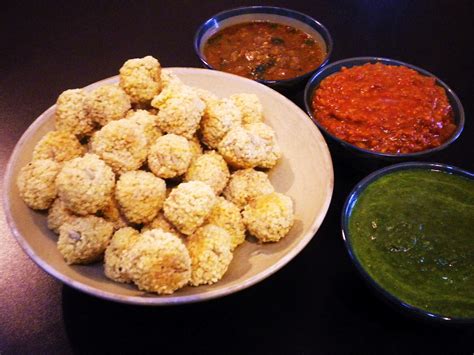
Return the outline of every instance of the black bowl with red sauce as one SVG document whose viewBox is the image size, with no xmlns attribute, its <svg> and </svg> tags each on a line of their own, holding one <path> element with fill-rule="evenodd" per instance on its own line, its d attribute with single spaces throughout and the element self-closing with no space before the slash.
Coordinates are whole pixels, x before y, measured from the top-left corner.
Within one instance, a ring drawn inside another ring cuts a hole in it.
<svg viewBox="0 0 474 355">
<path fill-rule="evenodd" d="M 203 23 L 197 31 L 194 40 L 195 51 L 204 66 L 211 69 L 220 70 L 252 79 L 280 91 L 289 91 L 303 88 L 309 77 L 328 62 L 332 51 L 333 43 L 329 31 L 319 22 L 307 15 L 293 10 L 278 7 L 264 6 L 252 6 L 236 8 L 222 12 L 212 17 Z"/>
<path fill-rule="evenodd" d="M 341 60 L 330 64 L 317 71 L 308 82 L 305 89 L 304 100 L 307 113 L 326 137 L 333 153 L 341 157 L 352 166 L 365 170 L 376 168 L 392 163 L 413 160 L 421 160 L 450 146 L 460 135 L 464 126 L 464 110 L 459 98 L 445 83 L 431 73 L 410 64 L 387 58 L 373 57 L 360 57 Z M 388 69 L 386 76 L 388 83 L 374 79 L 373 85 L 368 85 L 374 76 L 374 68 Z M 371 125 L 371 116 L 381 120 Z M 350 87 L 343 80 L 352 80 L 354 86 Z M 393 78 L 399 71 L 403 74 L 397 80 Z M 367 68 L 373 71 L 365 73 L 359 68 Z M 404 105 L 398 112 L 396 105 Z M 422 95 L 427 95 L 425 101 Z M 368 98 L 365 104 L 363 98 Z"/>
</svg>

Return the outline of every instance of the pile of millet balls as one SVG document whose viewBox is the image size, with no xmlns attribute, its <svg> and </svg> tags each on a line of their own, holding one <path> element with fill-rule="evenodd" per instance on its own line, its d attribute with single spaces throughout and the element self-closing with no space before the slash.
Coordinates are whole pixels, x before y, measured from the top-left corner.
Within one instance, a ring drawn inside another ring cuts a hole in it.
<svg viewBox="0 0 474 355">
<path fill-rule="evenodd" d="M 208 91 L 186 85 L 169 70 L 162 70 L 157 58 L 147 57 L 127 60 L 120 69 L 119 85 L 104 85 L 91 91 L 80 89 L 65 90 L 56 102 L 55 130 L 47 133 L 35 146 L 31 162 L 20 170 L 17 183 L 21 197 L 31 209 L 48 210 L 47 223 L 49 228 L 59 235 L 57 246 L 67 264 L 89 264 L 103 259 L 105 275 L 115 281 L 136 284 L 140 290 L 167 295 L 186 285 L 213 284 L 222 278 L 232 261 L 234 249 L 244 242 L 247 232 L 261 242 L 276 242 L 289 233 L 294 221 L 293 203 L 290 198 L 275 191 L 265 171 L 275 166 L 282 155 L 273 129 L 264 123 L 262 105 L 256 95 L 241 93 L 223 99 Z"/>
</svg>

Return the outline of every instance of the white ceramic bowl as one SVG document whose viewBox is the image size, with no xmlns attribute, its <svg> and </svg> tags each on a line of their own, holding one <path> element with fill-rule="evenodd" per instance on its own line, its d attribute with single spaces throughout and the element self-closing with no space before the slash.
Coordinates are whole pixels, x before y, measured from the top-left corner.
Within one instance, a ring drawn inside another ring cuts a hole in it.
<svg viewBox="0 0 474 355">
<path fill-rule="evenodd" d="M 46 228 L 46 214 L 29 209 L 20 198 L 16 184 L 16 180 L 19 170 L 30 161 L 34 146 L 45 133 L 54 129 L 54 105 L 36 119 L 20 139 L 12 154 L 6 170 L 3 200 L 8 222 L 13 234 L 28 255 L 47 272 L 68 285 L 92 295 L 107 299 L 131 304 L 162 305 L 196 302 L 226 295 L 246 288 L 266 278 L 281 268 L 299 253 L 314 236 L 326 215 L 333 191 L 333 169 L 330 154 L 321 133 L 304 112 L 283 96 L 265 86 L 251 80 L 218 71 L 189 68 L 169 68 L 187 84 L 209 90 L 222 97 L 241 92 L 257 94 L 263 104 L 265 121 L 274 128 L 284 157 L 269 174 L 276 191 L 289 195 L 294 200 L 296 220 L 291 232 L 279 243 L 261 245 L 247 241 L 236 250 L 228 271 L 220 282 L 210 286 L 186 287 L 166 297 L 140 291 L 134 286 L 113 282 L 105 277 L 102 263 L 68 266 L 56 248 L 57 236 Z M 89 90 L 105 84 L 118 82 L 117 76 L 87 86 Z"/>
</svg>

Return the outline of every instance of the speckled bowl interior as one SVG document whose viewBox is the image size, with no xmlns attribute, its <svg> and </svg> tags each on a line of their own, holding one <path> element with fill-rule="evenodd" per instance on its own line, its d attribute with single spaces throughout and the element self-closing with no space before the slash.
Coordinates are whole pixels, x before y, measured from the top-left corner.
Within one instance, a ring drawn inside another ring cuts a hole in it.
<svg viewBox="0 0 474 355">
<path fill-rule="evenodd" d="M 210 286 L 186 287 L 169 296 L 160 296 L 139 291 L 135 286 L 113 282 L 104 276 L 102 263 L 68 266 L 56 248 L 57 236 L 46 228 L 46 214 L 29 209 L 20 198 L 15 182 L 20 169 L 30 161 L 34 147 L 44 134 L 54 129 L 54 105 L 37 118 L 20 139 L 13 152 L 6 170 L 3 200 L 7 218 L 13 234 L 25 251 L 37 264 L 54 277 L 75 288 L 102 298 L 131 304 L 162 305 L 195 302 L 223 296 L 248 287 L 264 279 L 281 268 L 300 252 L 316 233 L 326 214 L 333 191 L 333 170 L 331 158 L 326 144 L 320 132 L 305 113 L 290 101 L 275 91 L 253 81 L 230 74 L 203 69 L 185 68 L 169 68 L 187 84 L 209 90 L 222 97 L 241 92 L 257 94 L 263 104 L 265 120 L 276 132 L 278 141 L 283 151 L 283 158 L 269 174 L 272 183 L 277 191 L 287 194 L 294 200 L 296 221 L 288 236 L 278 243 L 263 245 L 248 240 L 235 251 L 233 260 L 228 271 L 220 282 Z M 89 90 L 101 85 L 118 82 L 117 76 L 87 86 Z"/>
</svg>

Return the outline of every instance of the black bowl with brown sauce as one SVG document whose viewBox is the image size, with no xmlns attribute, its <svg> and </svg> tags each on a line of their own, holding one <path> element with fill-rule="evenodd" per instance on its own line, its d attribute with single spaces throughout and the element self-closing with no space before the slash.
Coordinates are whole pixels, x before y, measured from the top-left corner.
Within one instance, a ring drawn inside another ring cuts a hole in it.
<svg viewBox="0 0 474 355">
<path fill-rule="evenodd" d="M 246 77 L 278 90 L 290 90 L 303 87 L 310 76 L 329 61 L 333 46 L 333 42 L 330 34 L 326 27 L 308 15 L 292 10 L 278 7 L 264 6 L 252 6 L 233 9 L 222 12 L 205 21 L 197 30 L 194 40 L 194 49 L 204 66 L 208 68 L 227 72 Z"/>
</svg>

